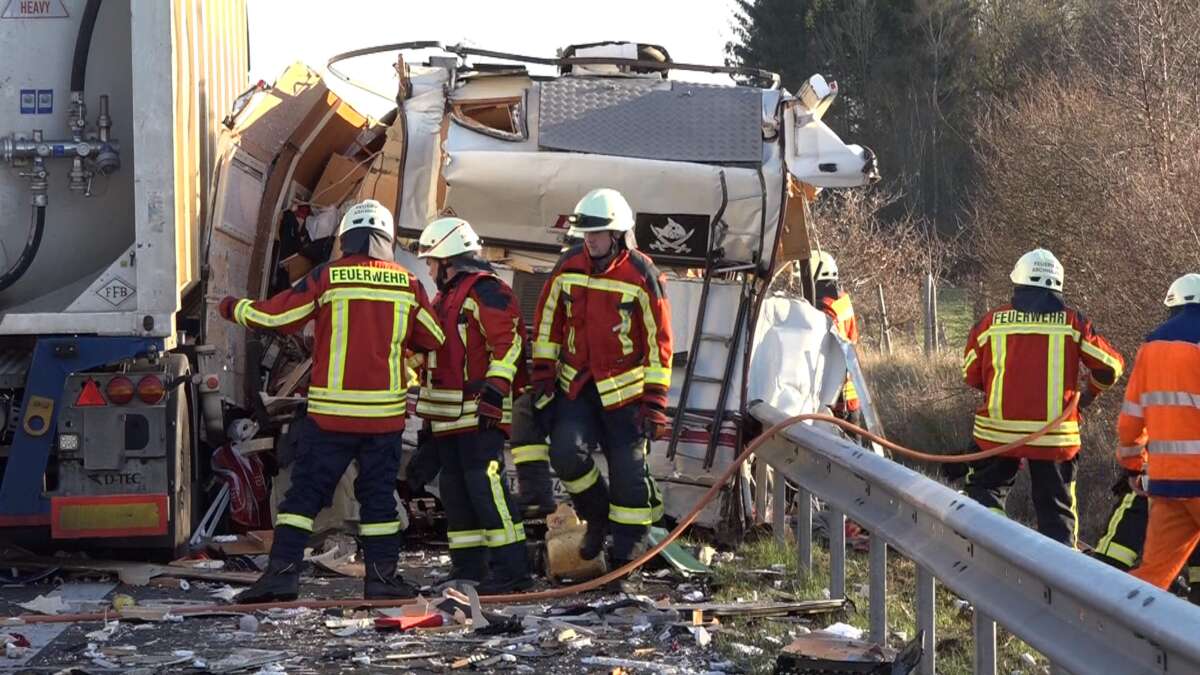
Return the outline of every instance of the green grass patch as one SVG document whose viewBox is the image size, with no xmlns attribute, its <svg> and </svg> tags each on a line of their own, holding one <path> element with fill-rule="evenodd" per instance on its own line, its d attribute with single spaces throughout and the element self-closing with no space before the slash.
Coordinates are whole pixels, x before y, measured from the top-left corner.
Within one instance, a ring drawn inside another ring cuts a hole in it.
<svg viewBox="0 0 1200 675">
<path fill-rule="evenodd" d="M 803 574 L 793 542 L 783 545 L 769 537 L 746 543 L 738 549 L 735 561 L 714 565 L 715 602 L 824 598 L 829 576 L 829 556 L 826 548 L 814 547 L 812 574 Z M 842 612 L 800 620 L 760 619 L 749 620 L 733 619 L 726 620 L 713 642 L 721 657 L 736 662 L 751 673 L 772 673 L 778 652 L 797 635 L 799 625 L 817 631 L 835 622 L 841 621 L 865 630 L 869 630 L 869 566 L 867 554 L 847 550 L 847 606 Z M 972 673 L 973 649 L 971 613 L 956 596 L 939 586 L 937 590 L 937 619 L 936 638 L 939 674 Z M 897 647 L 916 636 L 916 569 L 913 563 L 893 554 L 889 557 L 887 606 L 891 645 Z M 1047 661 L 1014 636 L 1000 628 L 997 635 L 998 667 L 1001 673 L 1047 673 Z M 739 646 L 761 649 L 761 654 L 749 655 Z M 1032 655 L 1037 663 L 1032 667 L 1022 658 L 1023 653 Z"/>
</svg>

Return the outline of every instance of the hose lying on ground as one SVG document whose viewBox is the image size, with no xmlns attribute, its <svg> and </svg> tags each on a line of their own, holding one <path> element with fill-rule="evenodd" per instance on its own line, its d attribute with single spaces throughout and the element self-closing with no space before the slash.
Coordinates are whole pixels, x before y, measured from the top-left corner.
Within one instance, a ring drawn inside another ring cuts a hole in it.
<svg viewBox="0 0 1200 675">
<path fill-rule="evenodd" d="M 975 461 L 999 455 L 1039 439 L 1070 418 L 1077 408 L 1079 397 L 1077 393 L 1060 415 L 1039 430 L 1010 443 L 986 450 L 961 455 L 935 455 L 905 448 L 837 417 L 815 413 L 792 416 L 766 429 L 748 445 L 714 482 L 705 494 L 664 540 L 633 561 L 598 578 L 569 586 L 534 592 L 484 596 L 479 599 L 486 604 L 535 602 L 556 599 L 595 590 L 637 569 L 656 556 L 686 531 L 739 468 L 763 443 L 795 424 L 810 421 L 826 422 L 879 444 L 900 455 L 923 461 L 943 463 L 959 463 Z M 391 608 L 414 604 L 414 600 L 382 600 L 343 599 L 339 600 L 299 600 L 287 602 L 217 605 L 173 608 L 172 613 L 181 616 L 218 613 L 243 613 L 279 608 Z M 121 618 L 119 612 L 53 615 L 23 615 L 15 618 L 26 623 L 54 623 L 100 621 Z"/>
</svg>

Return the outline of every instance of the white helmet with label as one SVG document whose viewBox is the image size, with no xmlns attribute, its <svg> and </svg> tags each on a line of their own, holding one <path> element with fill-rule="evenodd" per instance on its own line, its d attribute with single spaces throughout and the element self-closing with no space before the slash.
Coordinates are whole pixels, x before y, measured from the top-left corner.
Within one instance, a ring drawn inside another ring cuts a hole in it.
<svg viewBox="0 0 1200 675">
<path fill-rule="evenodd" d="M 394 228 L 392 216 L 388 209 L 379 202 L 372 199 L 367 199 L 350 207 L 341 220 L 337 233 L 340 236 L 352 230 L 367 228 L 384 234 L 391 240 L 394 236 Z"/>
<path fill-rule="evenodd" d="M 828 281 L 837 282 L 839 279 L 839 272 L 837 264 L 832 255 L 825 251 L 821 250 L 812 250 L 810 253 L 809 264 L 810 273 L 814 281 Z"/>
<path fill-rule="evenodd" d="M 446 259 L 469 252 L 476 252 L 482 249 L 481 240 L 467 221 L 456 217 L 445 217 L 432 221 L 420 234 L 418 258 Z"/>
<path fill-rule="evenodd" d="M 1200 274 L 1190 273 L 1177 278 L 1169 287 L 1164 303 L 1168 307 L 1176 307 L 1188 304 L 1195 304 L 1200 303 Z"/>
<path fill-rule="evenodd" d="M 1010 275 L 1011 281 L 1016 285 L 1040 287 L 1058 291 L 1062 291 L 1064 280 L 1064 270 L 1058 259 L 1048 250 L 1039 248 L 1022 255 L 1015 265 Z"/>
<path fill-rule="evenodd" d="M 631 207 L 619 191 L 609 188 L 600 188 L 591 191 L 580 200 L 575 208 L 575 212 L 568 219 L 572 229 L 581 236 L 589 232 L 607 231 L 624 232 L 632 231 L 634 224 L 634 215 Z"/>
</svg>

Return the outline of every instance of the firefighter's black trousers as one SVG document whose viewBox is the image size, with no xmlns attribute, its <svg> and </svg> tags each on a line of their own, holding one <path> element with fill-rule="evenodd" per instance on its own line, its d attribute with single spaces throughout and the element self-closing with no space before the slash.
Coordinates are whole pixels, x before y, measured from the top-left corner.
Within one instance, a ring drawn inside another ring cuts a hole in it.
<svg viewBox="0 0 1200 675">
<path fill-rule="evenodd" d="M 1070 547 L 1076 547 L 1078 532 L 1078 515 L 1075 488 L 1076 458 L 1066 461 L 1028 460 L 1031 482 L 1031 494 L 1036 515 L 1038 532 Z M 1004 514 L 1007 495 L 1013 486 L 1021 464 L 1021 459 L 1000 456 L 971 463 L 966 480 L 965 494 L 987 507 Z"/>
<path fill-rule="evenodd" d="M 501 431 L 494 429 L 434 437 L 434 441 L 439 453 L 442 465 L 439 481 L 439 493 L 446 512 L 449 543 L 456 574 L 464 578 L 480 580 L 488 576 L 498 579 L 524 578 L 529 575 L 525 543 L 524 525 L 505 484 L 503 451 L 505 436 Z M 490 567 L 486 572 L 479 567 L 485 557 Z"/>
<path fill-rule="evenodd" d="M 648 529 L 661 513 L 652 499 L 657 491 L 646 469 L 645 456 L 647 445 L 635 418 L 640 407 L 636 402 L 614 410 L 605 411 L 594 384 L 590 384 L 572 401 L 560 390 L 555 398 L 550 452 L 553 468 L 572 497 L 577 512 L 582 519 L 594 522 L 607 518 L 612 540 L 612 558 L 619 562 L 629 561 L 644 550 Z M 589 447 L 597 443 L 606 457 L 609 476 L 606 482 L 591 457 Z"/>
<path fill-rule="evenodd" d="M 401 432 L 378 434 L 358 434 L 324 431 L 310 418 L 306 417 L 298 421 L 297 446 L 290 486 L 277 515 L 271 559 L 287 562 L 301 562 L 317 513 L 330 503 L 338 482 L 351 462 L 357 460 L 359 472 L 354 486 L 360 506 L 360 534 L 365 562 L 391 564 L 397 560 L 402 542 L 395 490 L 401 455 Z"/>
</svg>

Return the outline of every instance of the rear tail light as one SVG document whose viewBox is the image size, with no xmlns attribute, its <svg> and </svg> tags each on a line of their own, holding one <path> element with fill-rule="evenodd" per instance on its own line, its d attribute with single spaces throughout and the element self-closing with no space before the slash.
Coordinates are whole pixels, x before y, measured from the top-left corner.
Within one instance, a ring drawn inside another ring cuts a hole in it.
<svg viewBox="0 0 1200 675">
<path fill-rule="evenodd" d="M 140 399 L 145 403 L 149 405 L 154 405 L 160 402 L 165 396 L 165 390 L 163 380 L 155 375 L 147 375 L 140 380 L 137 386 L 137 393 Z"/>
<path fill-rule="evenodd" d="M 110 380 L 106 388 L 106 393 L 110 402 L 119 405 L 124 405 L 130 403 L 133 399 L 135 391 L 134 386 L 131 380 L 123 376 L 117 376 Z"/>
</svg>

